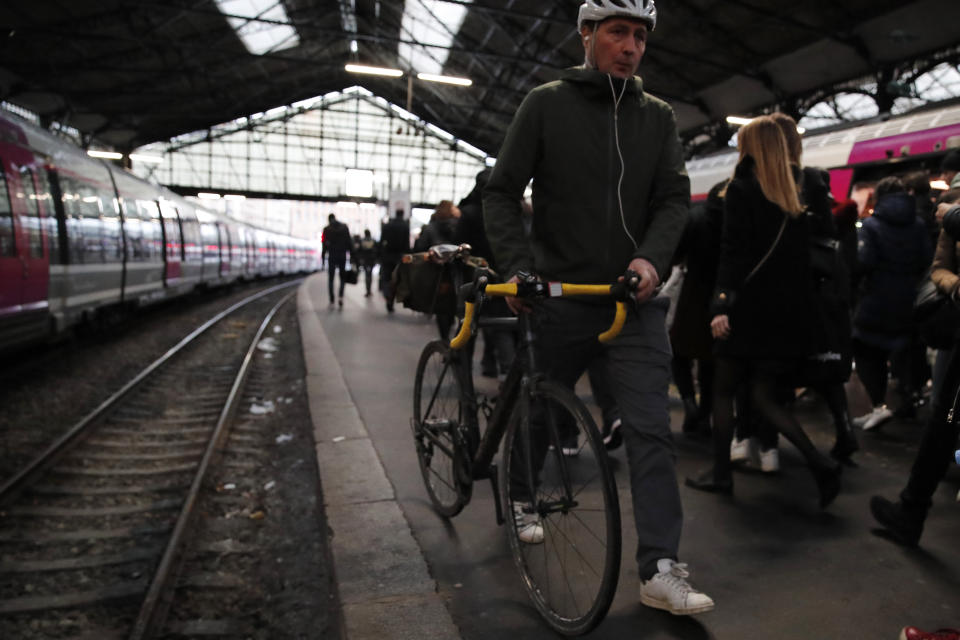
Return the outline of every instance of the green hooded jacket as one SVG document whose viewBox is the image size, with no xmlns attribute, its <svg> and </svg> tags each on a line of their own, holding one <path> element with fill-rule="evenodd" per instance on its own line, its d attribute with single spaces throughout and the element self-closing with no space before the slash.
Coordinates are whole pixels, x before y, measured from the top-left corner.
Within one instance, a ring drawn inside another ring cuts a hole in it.
<svg viewBox="0 0 960 640">
<path fill-rule="evenodd" d="M 669 273 L 671 258 L 683 232 L 688 212 L 690 188 L 672 109 L 666 103 L 643 92 L 641 79 L 636 76 L 625 83 L 598 71 L 578 67 L 566 70 L 559 80 L 535 88 L 526 96 L 509 128 L 483 196 L 485 229 L 505 279 L 523 270 L 551 280 L 579 283 L 610 283 L 623 274 L 633 257 L 645 258 L 655 267 L 662 282 Z M 532 177 L 532 233 L 527 238 L 521 208 L 523 194 Z"/>
</svg>

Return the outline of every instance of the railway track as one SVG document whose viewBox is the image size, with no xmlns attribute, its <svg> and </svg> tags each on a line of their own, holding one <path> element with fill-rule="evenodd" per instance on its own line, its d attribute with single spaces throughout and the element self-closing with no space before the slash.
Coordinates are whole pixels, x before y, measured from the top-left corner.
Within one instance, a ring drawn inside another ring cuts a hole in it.
<svg viewBox="0 0 960 640">
<path fill-rule="evenodd" d="M 256 370 L 269 359 L 253 357 L 271 318 L 288 296 L 283 285 L 247 298 L 198 329 L 78 423 L 37 458 L 0 487 L 0 638 L 78 637 L 126 638 L 252 633 L 240 616 L 216 613 L 216 603 L 257 598 L 238 576 L 256 548 L 230 530 L 228 513 L 239 522 L 258 518 L 256 511 L 240 506 L 267 488 L 242 485 L 246 472 L 263 464 L 269 432 L 263 427 L 267 411 L 237 414 L 238 406 L 267 406 L 261 390 L 266 374 Z"/>
</svg>

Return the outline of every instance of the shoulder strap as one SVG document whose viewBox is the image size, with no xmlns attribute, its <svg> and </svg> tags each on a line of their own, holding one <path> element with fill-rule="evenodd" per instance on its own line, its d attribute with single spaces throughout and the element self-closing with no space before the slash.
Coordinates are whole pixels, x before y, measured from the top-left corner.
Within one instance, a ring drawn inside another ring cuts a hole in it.
<svg viewBox="0 0 960 640">
<path fill-rule="evenodd" d="M 774 241 L 768 251 L 749 273 L 744 280 L 744 284 L 746 284 L 770 257 L 778 244 L 783 234 L 787 221 L 788 216 L 784 212 L 784 218 L 777 235 Z"/>
</svg>

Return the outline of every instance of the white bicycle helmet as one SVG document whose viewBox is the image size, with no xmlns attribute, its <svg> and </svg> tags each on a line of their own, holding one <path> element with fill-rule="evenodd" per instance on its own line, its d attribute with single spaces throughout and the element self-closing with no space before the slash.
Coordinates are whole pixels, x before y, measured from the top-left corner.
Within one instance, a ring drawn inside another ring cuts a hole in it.
<svg viewBox="0 0 960 640">
<path fill-rule="evenodd" d="M 657 16 L 656 8 L 654 0 L 587 0 L 580 6 L 577 24 L 578 31 L 582 29 L 584 22 L 589 21 L 601 21 L 609 17 L 618 16 L 637 19 L 644 21 L 651 32 L 655 29 Z"/>
</svg>

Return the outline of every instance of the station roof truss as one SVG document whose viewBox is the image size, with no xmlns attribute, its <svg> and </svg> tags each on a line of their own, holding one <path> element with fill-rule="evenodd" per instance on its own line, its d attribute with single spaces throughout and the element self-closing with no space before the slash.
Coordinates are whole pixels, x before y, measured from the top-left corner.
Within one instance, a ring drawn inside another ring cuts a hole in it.
<svg viewBox="0 0 960 640">
<path fill-rule="evenodd" d="M 5 0 L 0 6 L 0 99 L 40 114 L 42 123 L 60 122 L 80 131 L 85 139 L 126 151 L 276 108 L 359 85 L 494 157 L 519 103 L 532 87 L 557 78 L 562 69 L 583 63 L 583 51 L 574 25 L 580 0 L 274 0 L 272 8 L 285 10 L 281 21 L 271 9 L 251 17 L 236 10 L 237 0 L 220 8 L 214 0 Z M 730 137 L 724 120 L 727 115 L 750 115 L 777 108 L 799 116 L 816 102 L 872 78 L 882 112 L 918 70 L 960 58 L 960 2 L 949 0 L 658 0 L 659 21 L 639 70 L 646 90 L 670 102 L 676 111 L 681 135 L 690 150 L 705 150 Z M 262 30 L 289 24 L 296 32 L 264 53 L 250 53 L 230 22 Z M 343 69 L 350 62 L 402 69 L 403 78 L 358 76 Z M 471 78 L 471 87 L 452 86 L 416 79 L 424 64 L 446 75 Z"/>
</svg>

